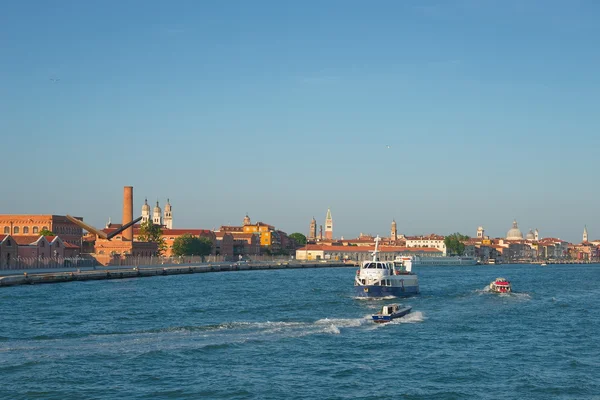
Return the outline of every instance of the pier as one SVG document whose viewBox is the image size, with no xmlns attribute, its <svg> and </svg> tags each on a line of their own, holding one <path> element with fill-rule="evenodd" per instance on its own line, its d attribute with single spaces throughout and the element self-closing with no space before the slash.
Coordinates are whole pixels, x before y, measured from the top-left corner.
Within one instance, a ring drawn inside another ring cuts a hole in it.
<svg viewBox="0 0 600 400">
<path fill-rule="evenodd" d="M 316 261 L 312 262 L 279 262 L 239 263 L 191 264 L 185 264 L 162 266 L 145 266 L 109 267 L 83 270 L 79 269 L 56 272 L 37 272 L 33 273 L 27 272 L 8 274 L 0 277 L 0 287 L 31 284 L 57 283 L 79 281 L 134 278 L 198 273 L 260 270 L 273 269 L 325 268 L 340 267 L 356 267 L 352 264 L 348 264 L 338 261 Z"/>
</svg>

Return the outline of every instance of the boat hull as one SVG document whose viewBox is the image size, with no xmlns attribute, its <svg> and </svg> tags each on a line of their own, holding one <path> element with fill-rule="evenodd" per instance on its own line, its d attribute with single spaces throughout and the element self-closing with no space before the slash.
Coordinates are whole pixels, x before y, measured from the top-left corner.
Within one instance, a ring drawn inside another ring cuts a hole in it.
<svg viewBox="0 0 600 400">
<path fill-rule="evenodd" d="M 356 297 L 372 298 L 392 296 L 397 297 L 404 297 L 411 296 L 415 295 L 419 293 L 419 289 L 418 285 L 404 285 L 404 287 L 383 286 L 373 285 L 354 285 Z"/>
<path fill-rule="evenodd" d="M 405 307 L 390 315 L 384 315 L 378 314 L 372 315 L 372 318 L 374 322 L 379 323 L 384 323 L 392 321 L 394 319 L 399 318 L 409 313 L 412 309 L 412 307 Z"/>
</svg>

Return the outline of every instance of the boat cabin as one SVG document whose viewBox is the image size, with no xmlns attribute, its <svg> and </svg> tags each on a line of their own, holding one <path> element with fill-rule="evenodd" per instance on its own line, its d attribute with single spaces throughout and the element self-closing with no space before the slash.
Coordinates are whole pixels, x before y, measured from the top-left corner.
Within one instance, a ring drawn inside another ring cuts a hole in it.
<svg viewBox="0 0 600 400">
<path fill-rule="evenodd" d="M 397 304 L 390 304 L 382 307 L 381 315 L 391 315 L 399 310 L 399 305 Z"/>
</svg>

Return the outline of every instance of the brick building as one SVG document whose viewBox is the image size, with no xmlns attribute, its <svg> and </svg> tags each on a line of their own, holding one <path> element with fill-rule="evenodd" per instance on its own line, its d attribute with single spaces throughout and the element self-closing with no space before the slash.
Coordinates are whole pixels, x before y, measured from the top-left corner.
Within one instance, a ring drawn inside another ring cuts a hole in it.
<svg viewBox="0 0 600 400">
<path fill-rule="evenodd" d="M 0 234 L 9 235 L 13 237 L 32 235 L 36 236 L 44 229 L 52 231 L 56 235 L 57 235 L 64 241 L 81 247 L 83 232 L 82 228 L 68 220 L 66 216 L 56 215 L 42 215 L 28 214 L 20 215 L 10 214 L 0 215 Z M 77 219 L 83 220 L 83 218 L 78 217 Z"/>
<path fill-rule="evenodd" d="M 208 238 L 212 244 L 211 255 L 217 255 L 217 248 L 216 243 L 217 239 L 215 233 L 210 230 L 202 229 L 166 229 L 162 228 L 162 236 L 166 245 L 166 250 L 164 256 L 168 257 L 172 256 L 172 247 L 175 239 L 185 234 L 190 234 L 194 236 Z M 143 243 L 138 240 L 141 232 L 140 225 L 134 225 L 133 230 L 133 241 L 136 243 Z M 108 234 L 112 233 L 123 225 L 118 224 L 107 224 L 107 227 L 101 231 Z M 111 243 L 122 239 L 122 235 L 117 235 L 110 241 Z M 102 239 L 97 239 L 96 242 L 102 244 Z M 153 254 L 140 254 L 140 256 L 149 256 Z M 233 253 L 233 243 L 231 243 L 231 253 Z M 226 242 L 224 251 L 228 251 Z"/>
<path fill-rule="evenodd" d="M 0 269 L 6 269 L 11 265 L 13 260 L 17 258 L 18 254 L 18 246 L 12 237 L 9 235 L 0 234 Z"/>
</svg>

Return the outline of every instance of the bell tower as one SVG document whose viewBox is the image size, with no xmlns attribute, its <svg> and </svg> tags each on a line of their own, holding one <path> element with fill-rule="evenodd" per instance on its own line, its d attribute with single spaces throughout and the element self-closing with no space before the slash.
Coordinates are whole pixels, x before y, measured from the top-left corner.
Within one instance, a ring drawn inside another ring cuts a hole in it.
<svg viewBox="0 0 600 400">
<path fill-rule="evenodd" d="M 160 208 L 158 200 L 157 200 L 155 208 L 154 206 L 153 215 L 153 224 L 155 225 L 162 226 L 162 221 L 161 208 Z"/>
<path fill-rule="evenodd" d="M 148 204 L 147 199 L 146 197 L 144 205 L 142 207 L 142 221 L 140 222 L 144 223 L 148 222 L 150 219 L 150 207 Z"/>
<path fill-rule="evenodd" d="M 169 200 L 168 198 L 165 206 L 164 217 L 164 223 L 166 228 L 168 229 L 172 229 L 172 207 Z"/>
<path fill-rule="evenodd" d="M 587 243 L 588 241 L 588 237 L 587 226 L 584 226 L 583 237 L 583 243 Z"/>
<path fill-rule="evenodd" d="M 310 224 L 309 231 L 308 239 L 311 240 L 316 240 L 317 236 L 317 226 L 316 219 L 313 217 Z"/>
<path fill-rule="evenodd" d="M 333 239 L 333 222 L 330 209 L 328 209 L 326 217 L 325 226 L 325 238 L 330 240 Z"/>
<path fill-rule="evenodd" d="M 477 230 L 477 238 L 479 239 L 483 239 L 484 237 L 484 228 L 481 226 L 479 226 Z"/>
<path fill-rule="evenodd" d="M 391 227 L 391 240 L 396 241 L 397 239 L 397 224 L 395 220 L 395 218 L 392 222 Z"/>
</svg>

